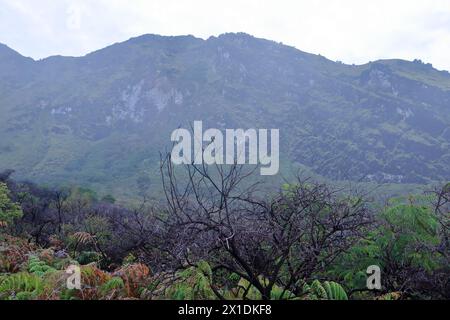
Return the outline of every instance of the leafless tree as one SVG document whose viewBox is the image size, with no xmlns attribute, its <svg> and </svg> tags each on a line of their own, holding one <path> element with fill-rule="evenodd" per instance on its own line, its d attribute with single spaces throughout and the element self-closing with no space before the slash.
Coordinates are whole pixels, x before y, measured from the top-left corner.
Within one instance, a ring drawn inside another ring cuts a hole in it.
<svg viewBox="0 0 450 320">
<path fill-rule="evenodd" d="M 182 264 L 192 264 L 192 259 L 206 259 L 211 262 L 214 271 L 224 271 L 236 274 L 248 281 L 259 291 L 264 299 L 270 299 L 274 286 L 278 285 L 296 294 L 300 292 L 304 281 L 310 279 L 315 273 L 324 269 L 359 239 L 372 220 L 366 201 L 358 195 L 346 196 L 337 190 L 333 190 L 324 185 L 305 180 L 299 179 L 284 190 L 280 190 L 270 197 L 258 192 L 261 183 L 251 181 L 255 178 L 254 171 L 238 165 L 224 166 L 188 165 L 179 171 L 173 165 L 168 154 L 162 161 L 161 169 L 168 206 L 167 223 L 172 235 L 172 254 Z M 184 179 L 177 179 L 182 174 Z"/>
</svg>

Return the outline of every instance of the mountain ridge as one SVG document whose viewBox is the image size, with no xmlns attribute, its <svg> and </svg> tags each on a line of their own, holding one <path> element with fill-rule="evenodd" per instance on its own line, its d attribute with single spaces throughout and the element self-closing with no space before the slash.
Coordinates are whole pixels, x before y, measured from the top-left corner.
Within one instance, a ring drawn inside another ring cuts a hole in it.
<svg viewBox="0 0 450 320">
<path fill-rule="evenodd" d="M 56 54 L 45 57 L 44 58 L 36 59 L 22 55 L 21 53 L 13 49 L 5 43 L 0 42 L 0 53 L 2 49 L 7 49 L 26 59 L 30 59 L 37 62 L 53 58 L 84 58 L 115 46 L 144 40 L 167 39 L 165 40 L 189 39 L 204 42 L 225 37 L 245 37 L 269 42 L 282 45 L 302 53 L 314 56 L 322 57 L 329 61 L 336 62 L 320 54 L 309 53 L 298 48 L 297 47 L 272 40 L 253 36 L 250 34 L 243 32 L 227 32 L 229 33 L 224 33 L 217 36 L 210 36 L 205 39 L 189 34 L 183 35 L 167 36 L 149 33 L 135 36 L 123 41 L 119 41 L 98 49 L 94 50 L 82 55 L 66 55 Z M 383 59 L 379 59 L 360 64 L 350 63 L 345 63 L 338 61 L 341 64 L 348 66 L 364 66 L 375 63 L 392 62 L 405 63 L 412 64 L 416 61 L 421 61 L 419 58 L 413 61 L 396 58 L 385 58 Z M 422 63 L 427 66 L 431 66 L 435 71 L 443 73 L 447 75 L 450 71 L 444 69 L 440 70 L 435 68 L 429 63 Z"/>
<path fill-rule="evenodd" d="M 241 33 L 230 33 L 205 40 L 191 36 L 173 36 L 145 35 L 114 44 L 81 57 L 54 56 L 36 61 L 21 56 L 12 63 L 0 58 L 0 110 L 4 116 L 0 120 L 0 169 L 12 168 L 17 170 L 19 177 L 52 183 L 70 180 L 87 185 L 102 186 L 112 193 L 119 193 L 123 185 L 132 190 L 139 190 L 157 183 L 153 177 L 161 150 L 167 149 L 171 130 L 196 120 L 204 120 L 206 126 L 221 128 L 253 127 L 258 128 L 281 128 L 283 161 L 293 166 L 300 165 L 319 175 L 335 180 L 356 180 L 403 183 L 426 183 L 450 177 L 450 75 L 418 60 L 411 62 L 396 59 L 382 60 L 361 65 L 347 65 L 268 40 Z"/>
</svg>

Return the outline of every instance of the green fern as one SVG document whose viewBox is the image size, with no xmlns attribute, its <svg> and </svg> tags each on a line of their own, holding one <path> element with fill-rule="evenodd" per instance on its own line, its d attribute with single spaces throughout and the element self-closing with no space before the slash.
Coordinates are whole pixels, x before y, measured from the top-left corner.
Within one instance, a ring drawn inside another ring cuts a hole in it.
<svg viewBox="0 0 450 320">
<path fill-rule="evenodd" d="M 166 292 L 166 297 L 176 300 L 184 300 L 215 299 L 216 297 L 211 287 L 212 277 L 212 272 L 211 268 L 207 262 L 201 261 L 195 266 L 189 268 L 183 271 L 178 274 L 179 278 Z"/>
<path fill-rule="evenodd" d="M 238 284 L 238 293 L 236 297 L 237 298 L 244 298 L 252 300 L 260 300 L 262 297 L 261 293 L 247 280 L 243 278 L 241 278 Z"/>
<path fill-rule="evenodd" d="M 2 279 L 0 285 L 0 299 L 13 300 L 24 299 L 28 299 L 26 300 L 37 298 L 43 291 L 44 286 L 41 278 L 35 274 L 25 273 L 16 273 Z"/>
<path fill-rule="evenodd" d="M 319 280 L 314 280 L 311 285 L 305 284 L 303 287 L 303 293 L 306 297 L 307 300 L 348 300 L 348 296 L 343 288 L 340 284 L 333 282 L 326 281 L 322 284 Z"/>
<path fill-rule="evenodd" d="M 341 285 L 337 283 L 333 282 L 326 281 L 322 284 L 327 294 L 327 299 L 330 300 L 348 300 L 348 297 L 345 291 Z"/>
<path fill-rule="evenodd" d="M 238 283 L 237 288 L 231 292 L 231 298 L 236 299 L 244 299 L 242 298 L 253 300 L 261 300 L 262 296 L 260 292 L 248 281 L 245 279 L 241 278 Z M 282 300 L 291 299 L 295 298 L 294 294 L 287 290 L 275 284 L 274 284 L 271 291 L 270 296 L 271 300 Z M 265 286 L 269 286 L 269 280 L 261 276 L 259 278 L 260 283 Z M 230 293 L 227 293 L 226 296 L 230 296 Z"/>
<path fill-rule="evenodd" d="M 124 288 L 125 287 L 124 282 L 121 277 L 113 277 L 104 284 L 101 286 L 100 291 L 103 295 L 105 295 L 114 291 L 118 291 Z"/>
<path fill-rule="evenodd" d="M 41 261 L 38 257 L 34 256 L 31 256 L 28 261 L 28 270 L 29 272 L 38 276 L 41 277 L 49 273 L 56 272 L 57 270 L 52 267 L 47 265 L 44 261 Z"/>
</svg>

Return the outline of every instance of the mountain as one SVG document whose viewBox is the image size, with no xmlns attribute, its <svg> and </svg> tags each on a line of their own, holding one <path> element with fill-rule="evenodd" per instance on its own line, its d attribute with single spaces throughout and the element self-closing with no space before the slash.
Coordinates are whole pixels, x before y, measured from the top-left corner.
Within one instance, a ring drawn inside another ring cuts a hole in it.
<svg viewBox="0 0 450 320">
<path fill-rule="evenodd" d="M 194 120 L 203 120 L 205 126 L 217 128 L 280 128 L 281 155 L 284 166 L 308 168 L 313 173 L 330 179 L 404 183 L 426 183 L 448 179 L 450 175 L 450 74 L 418 61 L 384 60 L 356 66 L 331 61 L 319 55 L 309 54 L 279 43 L 239 33 L 222 35 L 204 40 L 189 36 L 169 37 L 146 35 L 113 45 L 82 57 L 66 57 L 56 56 L 37 61 L 22 56 L 4 45 L 0 46 L 0 170 L 14 168 L 18 177 L 46 183 L 73 183 L 102 188 L 105 192 L 117 194 L 141 190 L 158 183 L 157 170 L 160 152 L 170 148 L 170 132 L 179 127 L 189 127 Z"/>
</svg>

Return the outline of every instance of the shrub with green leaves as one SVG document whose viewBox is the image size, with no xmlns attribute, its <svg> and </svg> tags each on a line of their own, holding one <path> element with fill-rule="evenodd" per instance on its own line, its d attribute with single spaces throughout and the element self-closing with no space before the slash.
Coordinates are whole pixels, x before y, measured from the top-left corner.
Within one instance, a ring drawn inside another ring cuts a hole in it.
<svg viewBox="0 0 450 320">
<path fill-rule="evenodd" d="M 78 255 L 77 260 L 81 265 L 85 265 L 96 262 L 99 262 L 102 258 L 101 254 L 97 252 L 93 251 L 83 251 Z"/>
<path fill-rule="evenodd" d="M 391 199 L 390 203 L 378 216 L 377 227 L 367 233 L 366 237 L 362 239 L 337 261 L 326 273 L 330 277 L 343 279 L 346 286 L 355 289 L 364 289 L 366 285 L 366 268 L 371 265 L 377 265 L 381 268 L 383 276 L 382 286 L 384 290 L 396 291 L 401 289 L 402 284 L 406 281 L 402 276 L 407 277 L 409 272 L 417 271 L 432 274 L 435 270 L 446 267 L 442 263 L 437 250 L 431 250 L 440 244 L 438 233 L 439 224 L 433 209 L 427 203 L 428 199 L 421 197 L 410 198 L 408 199 Z M 360 296 L 363 298 L 368 296 Z"/>
<path fill-rule="evenodd" d="M 210 265 L 205 261 L 201 261 L 195 266 L 193 266 L 184 270 L 178 274 L 178 279 L 166 292 L 167 298 L 178 300 L 199 300 L 204 299 L 209 300 L 217 298 L 211 287 L 212 279 L 212 271 Z"/>
<path fill-rule="evenodd" d="M 20 205 L 11 201 L 9 189 L 5 183 L 0 183 L 0 224 L 1 222 L 0 228 L 3 224 L 8 225 L 12 223 L 16 219 L 21 217 L 23 213 Z"/>
</svg>

